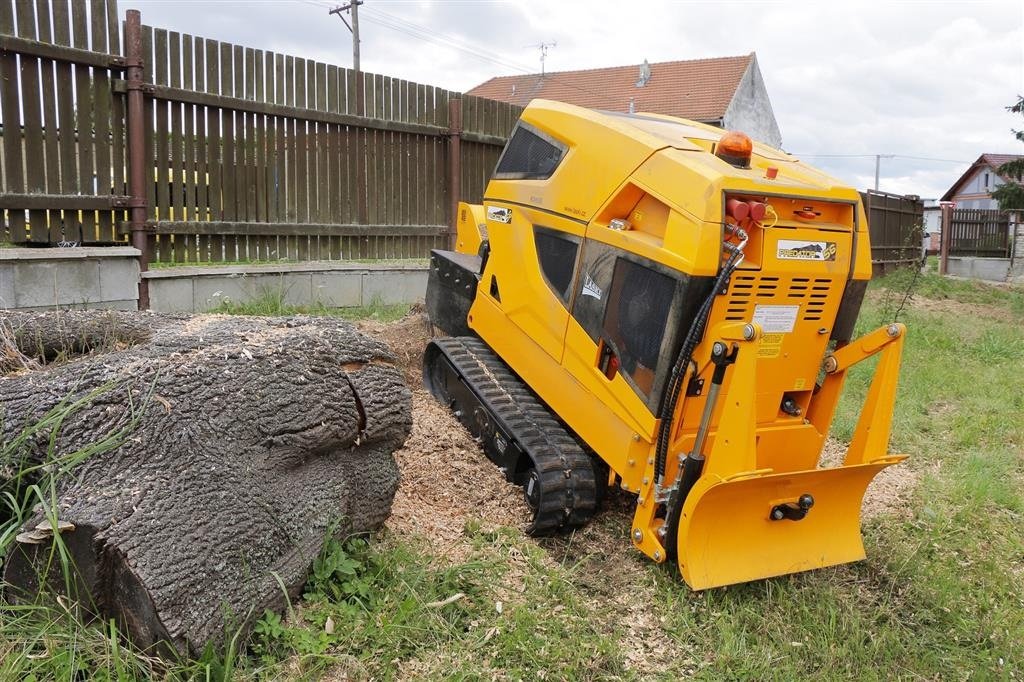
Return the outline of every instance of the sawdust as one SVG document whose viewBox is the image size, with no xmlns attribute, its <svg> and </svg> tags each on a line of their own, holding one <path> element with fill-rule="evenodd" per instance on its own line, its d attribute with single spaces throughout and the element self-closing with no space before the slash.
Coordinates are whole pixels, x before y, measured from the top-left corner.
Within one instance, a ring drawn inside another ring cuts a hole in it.
<svg viewBox="0 0 1024 682">
<path fill-rule="evenodd" d="M 910 463 L 905 461 L 898 464 L 887 467 L 878 473 L 869 486 L 862 501 L 861 516 L 863 520 L 868 520 L 884 515 L 894 515 L 909 516 L 910 510 L 909 499 L 920 477 L 920 471 Z M 829 437 L 825 443 L 820 464 L 822 468 L 840 467 L 847 450 L 847 445 Z"/>
<path fill-rule="evenodd" d="M 528 520 L 520 488 L 506 482 L 498 468 L 488 461 L 473 438 L 444 406 L 439 404 L 420 388 L 413 393 L 413 428 L 405 446 L 395 454 L 401 473 L 401 482 L 387 527 L 397 534 L 415 533 L 433 539 L 435 550 L 454 559 L 464 556 L 469 547 L 460 546 L 468 520 L 479 519 L 485 527 L 507 526 L 524 528 Z"/>
<path fill-rule="evenodd" d="M 413 427 L 404 447 L 394 454 L 401 472 L 401 482 L 387 526 L 388 530 L 398 535 L 417 534 L 431 539 L 435 552 L 454 561 L 466 558 L 471 548 L 464 534 L 468 522 L 478 520 L 484 530 L 501 526 L 525 528 L 529 520 L 520 488 L 507 483 L 503 475 L 484 455 L 477 442 L 446 407 L 439 404 L 422 387 L 421 360 L 424 349 L 432 334 L 432 328 L 422 308 L 416 307 L 402 319 L 392 323 L 362 321 L 358 325 L 361 331 L 386 343 L 395 354 L 413 392 Z"/>
</svg>

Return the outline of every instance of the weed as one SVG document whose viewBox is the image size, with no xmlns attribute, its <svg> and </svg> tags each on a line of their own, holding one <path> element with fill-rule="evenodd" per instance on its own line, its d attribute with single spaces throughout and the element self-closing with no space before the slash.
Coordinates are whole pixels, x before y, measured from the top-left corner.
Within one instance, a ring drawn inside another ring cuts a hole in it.
<svg viewBox="0 0 1024 682">
<path fill-rule="evenodd" d="M 243 303 L 224 300 L 210 312 L 222 314 L 266 316 L 287 316 L 304 314 L 336 317 L 347 320 L 371 319 L 386 322 L 394 321 L 404 316 L 411 307 L 407 304 L 385 304 L 378 301 L 365 306 L 347 307 L 330 307 L 321 302 L 311 305 L 294 305 L 286 302 L 286 292 L 278 290 L 265 290 L 257 297 L 250 301 Z"/>
</svg>

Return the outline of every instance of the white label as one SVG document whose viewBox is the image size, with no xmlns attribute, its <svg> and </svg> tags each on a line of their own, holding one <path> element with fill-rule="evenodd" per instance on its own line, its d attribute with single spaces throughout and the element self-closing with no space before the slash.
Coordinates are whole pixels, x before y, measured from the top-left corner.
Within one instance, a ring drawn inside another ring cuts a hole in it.
<svg viewBox="0 0 1024 682">
<path fill-rule="evenodd" d="M 836 260 L 837 246 L 835 242 L 793 240 L 780 239 L 777 243 L 777 259 L 800 260 L 831 261 Z"/>
<path fill-rule="evenodd" d="M 752 321 L 761 325 L 764 333 L 788 333 L 793 331 L 799 310 L 799 305 L 756 305 L 753 316 Z"/>
<path fill-rule="evenodd" d="M 511 209 L 501 207 L 487 206 L 487 218 L 493 221 L 507 224 L 511 222 Z"/>
<path fill-rule="evenodd" d="M 601 300 L 603 294 L 602 290 L 591 277 L 589 273 L 585 273 L 584 283 L 582 295 L 586 296 L 590 296 L 595 298 Z"/>
</svg>

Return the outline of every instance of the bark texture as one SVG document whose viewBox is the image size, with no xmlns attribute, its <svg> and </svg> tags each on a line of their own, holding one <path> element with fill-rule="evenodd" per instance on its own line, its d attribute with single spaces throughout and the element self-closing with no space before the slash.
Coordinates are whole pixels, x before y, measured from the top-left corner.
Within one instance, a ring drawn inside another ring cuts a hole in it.
<svg viewBox="0 0 1024 682">
<path fill-rule="evenodd" d="M 2 314 L 0 323 L 25 356 L 51 360 L 63 354 L 89 354 L 33 371 L 22 370 L 0 379 L 0 435 L 5 445 L 0 463 L 0 482 L 11 483 L 21 470 L 45 464 L 28 476 L 55 475 L 56 519 L 75 528 L 60 533 L 77 566 L 76 596 L 89 613 L 118 619 L 142 648 L 166 641 L 183 654 L 196 654 L 238 627 L 245 628 L 267 608 L 280 610 L 286 604 L 279 580 L 293 596 L 299 591 L 329 529 L 340 535 L 377 529 L 388 516 L 399 479 L 392 452 L 403 445 L 411 425 L 411 396 L 389 350 L 344 322 L 323 318 L 198 317 L 86 312 Z M 3 566 L 7 592 L 20 599 L 37 594 L 53 544 L 44 510 L 38 509 L 22 530 L 27 532 Z M 50 425 L 18 444 L 19 435 L 49 417 Z"/>
</svg>

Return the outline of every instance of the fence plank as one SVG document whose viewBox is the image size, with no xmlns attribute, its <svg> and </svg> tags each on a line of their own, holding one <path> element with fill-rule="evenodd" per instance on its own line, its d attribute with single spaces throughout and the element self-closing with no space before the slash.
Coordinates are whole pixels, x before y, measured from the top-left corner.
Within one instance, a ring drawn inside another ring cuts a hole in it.
<svg viewBox="0 0 1024 682">
<path fill-rule="evenodd" d="M 5 85 L 0 90 L 0 114 L 2 114 L 5 126 L 10 131 L 21 131 L 20 94 L 20 82 L 16 55 L 12 53 L 0 52 L 0 81 Z M 22 161 L 22 136 L 12 133 L 3 135 L 3 147 L 4 175 L 7 191 L 13 193 L 23 193 L 25 188 Z M 3 238 L 12 242 L 24 242 L 26 238 L 25 219 L 24 210 L 7 210 L 6 217 L 7 230 Z M 15 33 L 14 13 L 11 2 L 0 2 L 0 33 L 11 35 Z"/>
<path fill-rule="evenodd" d="M 73 82 L 74 74 L 72 64 L 58 60 L 55 64 L 55 90 L 58 124 L 54 132 L 59 149 L 59 166 L 60 192 L 68 194 L 76 194 L 80 191 L 77 164 L 76 132 Z M 57 44 L 71 46 L 71 19 L 68 3 L 56 2 L 53 6 L 53 21 L 54 39 Z M 63 238 L 69 241 L 81 241 L 81 222 L 77 211 L 64 211 L 62 222 Z M 118 188 L 118 194 L 124 194 L 123 188 Z"/>
</svg>

